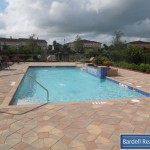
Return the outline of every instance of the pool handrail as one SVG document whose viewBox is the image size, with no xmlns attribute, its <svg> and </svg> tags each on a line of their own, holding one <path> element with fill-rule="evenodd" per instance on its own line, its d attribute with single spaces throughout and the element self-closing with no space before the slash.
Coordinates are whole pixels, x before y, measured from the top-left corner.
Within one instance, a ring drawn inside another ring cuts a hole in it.
<svg viewBox="0 0 150 150">
<path fill-rule="evenodd" d="M 47 95 L 47 104 L 49 101 L 49 93 L 48 89 L 47 89 L 41 84 L 33 78 L 30 74 L 27 74 L 25 75 L 29 77 L 35 82 L 46 91 Z"/>
</svg>

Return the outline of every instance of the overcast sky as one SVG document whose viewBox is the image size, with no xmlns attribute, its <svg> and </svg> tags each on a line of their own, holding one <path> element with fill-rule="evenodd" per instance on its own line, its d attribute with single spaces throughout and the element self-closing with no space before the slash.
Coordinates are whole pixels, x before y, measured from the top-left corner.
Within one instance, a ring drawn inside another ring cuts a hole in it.
<svg viewBox="0 0 150 150">
<path fill-rule="evenodd" d="M 30 35 L 34 34 L 40 38 L 45 39 L 51 44 L 53 40 L 55 40 L 63 44 L 65 39 L 66 42 L 69 42 L 75 39 L 76 35 L 80 35 L 84 39 L 95 40 L 106 44 L 111 43 L 113 35 L 115 31 L 122 31 L 124 34 L 123 40 L 130 41 L 135 40 L 139 40 L 150 41 L 150 0 L 0 0 L 0 37 L 9 37 L 11 36 L 15 38 L 22 37 L 26 38 Z"/>
</svg>

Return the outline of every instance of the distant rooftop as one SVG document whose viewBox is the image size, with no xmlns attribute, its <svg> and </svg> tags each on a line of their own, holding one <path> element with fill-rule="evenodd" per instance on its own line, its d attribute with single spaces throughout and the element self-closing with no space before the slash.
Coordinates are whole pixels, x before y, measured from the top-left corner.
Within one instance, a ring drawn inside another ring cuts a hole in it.
<svg viewBox="0 0 150 150">
<path fill-rule="evenodd" d="M 102 44 L 100 42 L 87 40 L 85 39 L 81 40 L 80 41 L 80 42 L 85 43 L 97 43 Z M 65 43 L 68 44 L 73 43 L 77 41 L 72 41 L 74 42 Z"/>
<path fill-rule="evenodd" d="M 100 42 L 87 40 L 86 39 L 82 39 L 84 40 L 81 40 L 81 42 L 88 43 L 99 43 L 102 44 Z"/>
<path fill-rule="evenodd" d="M 141 40 L 137 41 L 130 42 L 127 44 L 150 44 L 150 42 L 140 41 Z"/>
<path fill-rule="evenodd" d="M 20 38 L 16 39 L 12 38 L 0 38 L 0 42 L 28 42 L 30 40 L 26 38 Z M 43 43 L 47 43 L 46 40 L 38 39 L 38 38 L 33 40 Z"/>
</svg>

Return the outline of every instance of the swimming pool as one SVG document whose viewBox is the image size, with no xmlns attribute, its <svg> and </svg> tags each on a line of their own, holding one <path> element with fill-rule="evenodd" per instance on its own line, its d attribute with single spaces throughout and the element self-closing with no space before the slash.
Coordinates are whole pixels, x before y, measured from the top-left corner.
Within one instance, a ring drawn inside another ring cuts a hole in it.
<svg viewBox="0 0 150 150">
<path fill-rule="evenodd" d="M 16 92 L 10 104 L 10 105 L 35 104 L 39 104 L 50 102 L 68 102 L 72 101 L 97 100 L 102 100 L 117 99 L 128 98 L 147 97 L 144 95 L 136 91 L 123 86 L 119 86 L 119 84 L 117 84 L 107 79 L 100 79 L 91 75 L 77 67 L 29 67 Z M 46 88 L 49 92 L 49 99 L 47 102 L 46 95 L 46 91 L 27 75 L 27 74 L 31 75 L 33 78 Z"/>
</svg>

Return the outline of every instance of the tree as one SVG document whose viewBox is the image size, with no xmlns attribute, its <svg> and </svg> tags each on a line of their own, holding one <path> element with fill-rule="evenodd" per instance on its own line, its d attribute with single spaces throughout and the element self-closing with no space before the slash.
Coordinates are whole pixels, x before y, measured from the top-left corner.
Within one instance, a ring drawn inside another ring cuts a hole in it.
<svg viewBox="0 0 150 150">
<path fill-rule="evenodd" d="M 31 35 L 30 34 L 27 45 L 23 48 L 25 49 L 23 50 L 30 49 L 28 50 L 24 53 L 28 52 L 26 53 L 31 53 L 32 55 L 33 60 L 34 58 L 34 54 L 44 54 L 44 50 L 37 44 L 37 40 L 35 38 L 35 34 Z"/>
<path fill-rule="evenodd" d="M 71 49 L 65 44 L 63 46 L 63 53 L 66 54 L 70 54 L 71 53 Z"/>
<path fill-rule="evenodd" d="M 120 50 L 125 47 L 125 44 L 121 39 L 123 35 L 124 34 L 120 31 L 116 31 L 112 41 L 112 49 L 115 50 Z"/>
<path fill-rule="evenodd" d="M 35 34 L 34 34 L 30 36 L 29 37 L 28 45 L 31 49 L 33 55 L 34 50 L 37 45 L 37 44 L 34 38 L 35 36 Z"/>
<path fill-rule="evenodd" d="M 74 50 L 78 53 L 83 53 L 83 45 L 81 41 L 81 38 L 78 34 L 75 39 L 74 46 Z"/>
<path fill-rule="evenodd" d="M 115 34 L 114 38 L 113 36 L 112 44 L 114 45 L 118 45 L 122 43 L 121 38 L 123 35 L 124 34 L 120 31 L 116 31 Z"/>
<path fill-rule="evenodd" d="M 100 53 L 96 50 L 90 49 L 86 49 L 85 48 L 84 53 L 87 58 L 98 56 Z"/>
<path fill-rule="evenodd" d="M 48 45 L 48 50 L 51 51 L 52 49 L 52 45 Z"/>
<path fill-rule="evenodd" d="M 19 50 L 20 54 L 31 54 L 32 53 L 31 48 L 27 45 L 23 45 L 19 47 Z"/>
<path fill-rule="evenodd" d="M 126 52 L 126 57 L 128 61 L 128 62 L 132 63 L 139 64 L 142 62 L 143 54 L 143 49 L 141 47 L 130 45 L 125 52 Z"/>
<path fill-rule="evenodd" d="M 53 41 L 53 46 L 54 50 L 56 53 L 60 51 L 62 46 L 62 45 L 58 43 L 55 41 Z"/>
<path fill-rule="evenodd" d="M 48 45 L 47 52 L 50 53 L 51 53 L 53 47 L 51 46 L 53 45 Z"/>
<path fill-rule="evenodd" d="M 107 50 L 109 49 L 109 46 L 105 44 L 103 44 L 104 49 Z"/>
<path fill-rule="evenodd" d="M 4 44 L 2 47 L 1 52 L 3 52 L 3 54 L 9 55 L 10 54 L 9 50 L 9 46 L 8 46 Z"/>
</svg>

